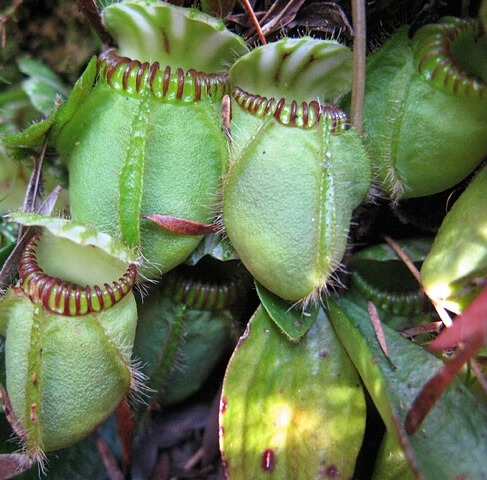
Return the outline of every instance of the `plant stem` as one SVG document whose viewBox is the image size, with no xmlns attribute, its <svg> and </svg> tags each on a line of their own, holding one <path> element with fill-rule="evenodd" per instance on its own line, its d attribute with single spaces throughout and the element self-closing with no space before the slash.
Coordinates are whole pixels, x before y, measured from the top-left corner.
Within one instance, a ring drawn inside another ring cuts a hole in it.
<svg viewBox="0 0 487 480">
<path fill-rule="evenodd" d="M 353 63 L 354 69 L 351 106 L 351 116 L 352 124 L 360 135 L 362 128 L 364 95 L 365 87 L 365 71 L 366 49 L 366 9 L 364 0 L 352 0 L 352 18 L 354 35 L 353 46 Z"/>
</svg>

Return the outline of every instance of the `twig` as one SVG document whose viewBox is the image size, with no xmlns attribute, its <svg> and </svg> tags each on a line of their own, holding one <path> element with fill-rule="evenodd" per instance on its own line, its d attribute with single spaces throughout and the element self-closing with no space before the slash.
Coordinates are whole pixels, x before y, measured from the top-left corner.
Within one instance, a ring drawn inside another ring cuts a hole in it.
<svg viewBox="0 0 487 480">
<path fill-rule="evenodd" d="M 369 301 L 367 305 L 368 307 L 369 318 L 370 318 L 373 328 L 380 346 L 385 356 L 389 362 L 393 370 L 396 370 L 397 368 L 393 363 L 390 358 L 385 337 L 380 319 L 378 313 L 377 309 L 373 303 Z"/>
<path fill-rule="evenodd" d="M 385 236 L 384 239 L 391 247 L 408 268 L 418 282 L 422 288 L 421 276 L 419 271 L 413 263 L 402 249 L 391 237 Z M 447 311 L 434 299 L 429 296 L 427 292 L 425 292 L 436 310 L 445 327 L 452 327 L 452 321 Z"/>
<path fill-rule="evenodd" d="M 487 380 L 483 374 L 481 369 L 477 361 L 473 358 L 470 360 L 470 364 L 471 368 L 484 391 L 487 395 Z"/>
<path fill-rule="evenodd" d="M 258 20 L 254 13 L 253 9 L 248 0 L 240 0 L 244 7 L 247 11 L 251 18 L 254 24 L 260 40 L 262 45 L 264 45 L 267 43 L 264 35 L 261 28 Z"/>
<path fill-rule="evenodd" d="M 353 69 L 354 67 L 351 104 L 351 116 L 352 124 L 360 135 L 362 130 L 363 112 L 363 107 L 365 91 L 365 71 L 366 49 L 366 9 L 364 0 L 352 0 L 352 18 L 354 35 L 353 40 Z"/>
</svg>

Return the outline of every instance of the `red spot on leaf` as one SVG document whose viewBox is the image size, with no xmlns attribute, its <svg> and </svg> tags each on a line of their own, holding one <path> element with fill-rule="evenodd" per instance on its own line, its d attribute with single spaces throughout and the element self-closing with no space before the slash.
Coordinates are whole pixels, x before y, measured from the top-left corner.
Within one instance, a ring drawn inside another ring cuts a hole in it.
<svg viewBox="0 0 487 480">
<path fill-rule="evenodd" d="M 229 465 L 227 460 L 222 460 L 221 464 L 225 475 L 225 478 L 229 478 L 229 476 L 230 474 L 228 469 Z"/>
<path fill-rule="evenodd" d="M 331 464 L 326 469 L 325 473 L 327 477 L 333 479 L 337 478 L 341 475 L 340 472 L 336 466 L 337 465 Z"/>
<path fill-rule="evenodd" d="M 269 448 L 270 449 L 266 449 L 262 455 L 261 462 L 261 466 L 263 470 L 267 472 L 271 472 L 274 470 L 275 466 L 275 454 L 273 450 Z"/>
<path fill-rule="evenodd" d="M 222 396 L 220 402 L 220 414 L 222 414 L 222 415 L 226 412 L 227 406 L 227 401 L 226 397 Z"/>
</svg>

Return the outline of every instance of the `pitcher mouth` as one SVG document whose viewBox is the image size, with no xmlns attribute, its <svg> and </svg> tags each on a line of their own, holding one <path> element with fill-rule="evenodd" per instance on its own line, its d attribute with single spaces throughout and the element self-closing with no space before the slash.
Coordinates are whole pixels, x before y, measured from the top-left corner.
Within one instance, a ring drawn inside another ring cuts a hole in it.
<svg viewBox="0 0 487 480">
<path fill-rule="evenodd" d="M 450 17 L 446 17 L 437 24 L 427 25 L 418 30 L 413 38 L 414 61 L 417 71 L 435 87 L 456 95 L 483 97 L 487 96 L 487 84 L 484 79 L 467 71 L 456 58 L 455 51 L 455 43 L 468 33 L 473 38 L 480 38 L 478 24 L 474 21 Z"/>
<path fill-rule="evenodd" d="M 82 286 L 67 282 L 47 274 L 39 265 L 36 252 L 43 233 L 39 232 L 27 243 L 19 261 L 19 272 L 21 288 L 32 302 L 39 302 L 47 311 L 66 316 L 80 316 L 100 312 L 109 308 L 120 302 L 132 289 L 137 277 L 137 269 L 135 264 L 130 264 L 124 275 L 117 280 L 110 283 L 104 283 L 103 286 L 93 285 Z"/>
</svg>

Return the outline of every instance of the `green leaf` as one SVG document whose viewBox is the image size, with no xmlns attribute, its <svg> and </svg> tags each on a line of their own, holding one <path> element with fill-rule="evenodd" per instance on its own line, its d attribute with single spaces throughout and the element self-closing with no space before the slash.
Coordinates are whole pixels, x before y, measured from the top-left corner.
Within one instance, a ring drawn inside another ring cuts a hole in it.
<svg viewBox="0 0 487 480">
<path fill-rule="evenodd" d="M 23 87 L 36 109 L 46 115 L 50 113 L 53 109 L 56 96 L 60 95 L 66 98 L 69 94 L 69 88 L 65 86 L 59 77 L 47 66 L 42 63 L 31 58 L 26 57 L 18 60 L 19 69 L 29 77 L 22 82 Z"/>
<path fill-rule="evenodd" d="M 238 260 L 238 257 L 228 239 L 220 234 L 216 234 L 212 235 L 205 235 L 202 241 L 198 245 L 191 255 L 188 258 L 185 263 L 192 265 L 196 264 L 204 257 L 208 255 L 218 260 L 224 261 L 233 260 Z"/>
<path fill-rule="evenodd" d="M 279 479 L 306 480 L 352 476 L 357 455 L 363 437 L 365 422 L 365 405 L 361 386 L 355 369 L 340 344 L 322 309 L 317 320 L 299 343 L 287 341 L 261 305 L 251 320 L 232 357 L 225 378 L 221 403 L 221 447 L 227 477 L 237 479 Z"/>
<path fill-rule="evenodd" d="M 397 436 L 387 430 L 379 449 L 372 480 L 395 480 L 399 479 L 404 480 L 414 480 L 416 477 L 405 457 L 403 449 L 397 440 Z"/>
<path fill-rule="evenodd" d="M 421 269 L 422 283 L 429 296 L 437 301 L 445 308 L 456 313 L 462 312 L 471 301 L 479 294 L 483 287 L 482 278 L 487 278 L 487 217 L 485 213 L 485 206 L 487 199 L 487 165 L 484 165 L 455 203 L 444 219 L 437 235 L 430 253 L 426 258 Z"/>
<path fill-rule="evenodd" d="M 320 308 L 318 304 L 312 304 L 305 310 L 297 308 L 293 308 L 293 303 L 282 299 L 265 288 L 256 281 L 255 283 L 257 292 L 260 299 L 269 316 L 291 341 L 297 341 L 307 332 L 316 319 Z"/>
<path fill-rule="evenodd" d="M 487 455 L 487 413 L 469 390 L 456 378 L 432 410 L 417 433 L 411 436 L 406 434 L 403 424 L 406 415 L 413 401 L 426 381 L 440 369 L 442 362 L 398 333 L 383 325 L 384 333 L 392 363 L 397 367 L 394 371 L 379 345 L 367 313 L 344 298 L 339 306 L 330 300 L 329 307 L 329 317 L 339 337 L 359 372 L 388 430 L 403 447 L 404 453 L 415 473 L 417 479 L 444 480 L 464 478 L 475 479 L 485 478 L 485 459 Z"/>
</svg>

